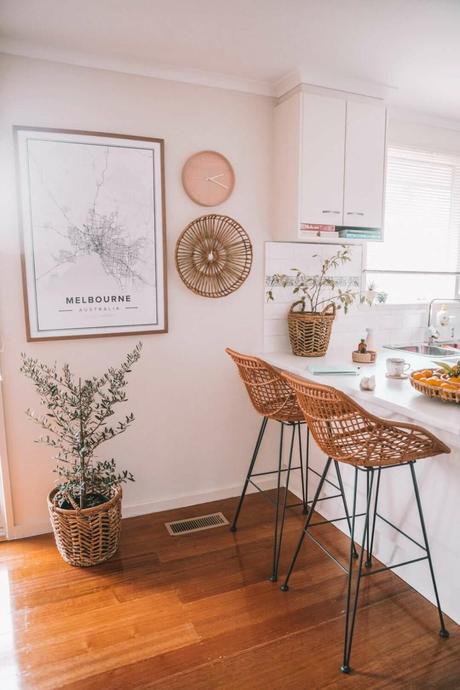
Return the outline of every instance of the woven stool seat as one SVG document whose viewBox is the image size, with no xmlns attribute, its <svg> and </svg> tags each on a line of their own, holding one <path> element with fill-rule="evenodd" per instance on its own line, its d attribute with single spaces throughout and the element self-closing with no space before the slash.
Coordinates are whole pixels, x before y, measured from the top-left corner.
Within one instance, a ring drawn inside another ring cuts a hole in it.
<svg viewBox="0 0 460 690">
<path fill-rule="evenodd" d="M 374 467 L 398 464 L 414 461 L 450 452 L 449 448 L 435 436 L 425 429 L 413 424 L 383 419 L 368 412 L 343 392 L 331 387 L 315 383 L 284 373 L 283 375 L 297 395 L 298 402 L 303 411 L 304 417 L 316 442 L 328 456 L 345 463 L 367 467 Z"/>
<path fill-rule="evenodd" d="M 265 417 L 289 423 L 304 422 L 304 415 L 298 404 L 296 396 L 292 389 L 286 382 L 278 371 L 265 362 L 256 357 L 241 354 L 227 347 L 226 351 L 237 365 L 240 376 L 244 383 L 252 403 L 257 412 Z"/>
</svg>

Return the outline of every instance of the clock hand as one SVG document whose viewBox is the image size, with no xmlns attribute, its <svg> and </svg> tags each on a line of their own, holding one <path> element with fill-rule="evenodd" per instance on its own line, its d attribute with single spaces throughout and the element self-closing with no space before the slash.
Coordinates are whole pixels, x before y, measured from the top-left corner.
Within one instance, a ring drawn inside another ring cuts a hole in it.
<svg viewBox="0 0 460 690">
<path fill-rule="evenodd" d="M 222 174 L 219 174 L 212 176 L 206 178 L 207 181 L 213 181 L 218 178 L 224 176 L 225 173 L 220 173 Z"/>
<path fill-rule="evenodd" d="M 206 178 L 206 180 L 211 182 L 224 188 L 225 189 L 229 189 L 229 186 L 224 184 L 221 182 L 212 178 Z"/>
</svg>

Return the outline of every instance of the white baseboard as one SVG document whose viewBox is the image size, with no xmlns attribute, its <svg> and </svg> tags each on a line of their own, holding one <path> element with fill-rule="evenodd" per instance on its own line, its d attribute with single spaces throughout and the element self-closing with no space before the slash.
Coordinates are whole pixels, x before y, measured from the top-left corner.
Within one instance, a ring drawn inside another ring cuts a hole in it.
<svg viewBox="0 0 460 690">
<path fill-rule="evenodd" d="M 127 518 L 169 510 L 239 496 L 242 489 L 242 484 L 239 484 L 208 491 L 196 494 L 186 494 L 164 499 L 141 503 L 122 504 L 122 514 L 123 518 Z M 31 537 L 52 532 L 50 521 L 40 523 L 36 523 L 31 525 L 14 525 L 12 529 L 8 531 L 8 539 L 17 539 Z M 275 488 L 275 483 L 273 479 L 269 478 L 260 478 L 258 482 L 261 488 L 266 490 L 271 488 Z M 253 493 L 258 490 L 249 485 L 247 493 Z"/>
<path fill-rule="evenodd" d="M 24 524 L 15 525 L 8 530 L 7 539 L 9 540 L 18 539 L 36 536 L 43 534 L 50 533 L 52 530 L 50 522 L 46 521 L 30 525 Z"/>
<path fill-rule="evenodd" d="M 151 502 L 123 505 L 123 517 L 131 517 L 184 507 L 199 504 L 235 497 L 240 495 L 242 488 L 242 484 L 216 489 L 196 494 L 187 494 Z M 276 484 L 273 479 L 259 479 L 258 483 L 264 490 L 275 488 Z M 247 493 L 253 493 L 258 490 L 249 485 Z"/>
</svg>

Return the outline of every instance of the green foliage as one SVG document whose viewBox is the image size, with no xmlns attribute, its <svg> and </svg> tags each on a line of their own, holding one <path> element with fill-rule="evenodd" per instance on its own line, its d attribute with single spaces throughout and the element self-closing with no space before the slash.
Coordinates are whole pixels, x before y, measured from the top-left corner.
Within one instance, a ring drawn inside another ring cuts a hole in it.
<svg viewBox="0 0 460 690">
<path fill-rule="evenodd" d="M 434 362 L 435 366 L 442 368 L 445 373 L 450 377 L 456 377 L 460 376 L 460 360 L 456 364 L 452 365 L 448 363 L 444 362 Z"/>
<path fill-rule="evenodd" d="M 345 314 L 349 308 L 354 302 L 359 297 L 361 303 L 365 302 L 370 303 L 365 297 L 360 297 L 359 290 L 354 290 L 350 288 L 343 290 L 339 287 L 339 282 L 327 274 L 332 270 L 352 260 L 348 247 L 342 246 L 336 253 L 322 262 L 319 275 L 308 276 L 298 269 L 293 268 L 295 275 L 293 293 L 297 298 L 296 302 L 301 303 L 301 311 L 319 312 L 323 310 L 327 304 L 335 304 L 337 309 L 343 308 Z M 292 277 L 285 274 L 275 274 L 272 279 L 282 287 L 287 287 Z M 266 293 L 267 301 L 274 300 L 273 290 L 269 289 Z M 359 289 L 359 285 L 355 280 L 354 286 Z M 325 298 L 325 291 L 329 293 Z M 312 256 L 317 259 L 317 254 Z"/>
<path fill-rule="evenodd" d="M 52 367 L 22 353 L 21 372 L 32 381 L 41 399 L 41 404 L 49 410 L 43 415 L 37 415 L 29 409 L 25 413 L 46 431 L 37 441 L 54 448 L 57 464 L 55 472 L 59 475 L 60 481 L 55 499 L 59 502 L 66 501 L 75 507 L 86 508 L 88 496 L 99 493 L 108 498 L 114 488 L 127 481 L 134 481 L 133 475 L 126 470 L 117 473 L 115 460 L 96 460 L 95 450 L 103 443 L 126 431 L 135 419 L 132 412 L 109 427 L 106 422 L 113 414 L 116 405 L 127 400 L 125 390 L 127 382 L 126 377 L 131 371 L 132 366 L 139 360 L 142 346 L 140 341 L 117 368 L 110 367 L 102 376 L 83 380 L 74 376 L 71 372 L 68 364 L 63 364 L 62 371 L 58 371 L 56 362 Z"/>
</svg>

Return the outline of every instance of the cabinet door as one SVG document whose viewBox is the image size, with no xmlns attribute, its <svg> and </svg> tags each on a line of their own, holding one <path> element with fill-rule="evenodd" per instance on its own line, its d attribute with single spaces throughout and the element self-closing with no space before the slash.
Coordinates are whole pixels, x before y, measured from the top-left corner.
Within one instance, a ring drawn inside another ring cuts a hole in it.
<svg viewBox="0 0 460 690">
<path fill-rule="evenodd" d="M 370 103 L 347 102 L 346 131 L 346 150 L 343 224 L 348 226 L 365 227 L 383 227 L 383 203 L 386 115 L 386 111 L 382 105 Z"/>
<path fill-rule="evenodd" d="M 345 120 L 346 102 L 337 98 L 311 94 L 303 94 L 302 129 L 302 146 L 300 180 L 300 221 L 304 223 L 341 225 L 343 213 L 343 189 L 345 138 Z"/>
</svg>

